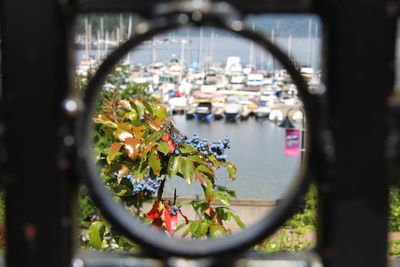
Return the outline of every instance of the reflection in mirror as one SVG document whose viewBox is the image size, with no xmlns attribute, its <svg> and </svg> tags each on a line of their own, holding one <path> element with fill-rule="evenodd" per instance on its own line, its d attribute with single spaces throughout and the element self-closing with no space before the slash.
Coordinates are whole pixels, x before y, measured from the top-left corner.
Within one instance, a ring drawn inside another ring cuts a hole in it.
<svg viewBox="0 0 400 267">
<path fill-rule="evenodd" d="M 203 239 L 214 238 L 237 232 L 258 222 L 283 199 L 295 181 L 306 146 L 304 136 L 306 120 L 302 103 L 295 86 L 287 73 L 270 54 L 253 42 L 224 31 L 212 28 L 185 28 L 156 36 L 128 54 L 125 58 L 108 76 L 99 95 L 93 118 L 93 146 L 97 165 L 107 188 L 133 214 L 147 224 L 169 236 L 188 239 Z M 103 222 L 100 217 L 91 217 L 88 234 L 105 236 L 110 231 L 108 240 L 126 245 L 129 241 L 109 230 L 111 226 Z M 317 66 L 308 65 L 301 69 L 309 83 L 318 76 Z M 296 37 L 289 37 L 288 44 L 289 54 L 296 58 Z M 280 33 L 269 30 L 267 36 L 279 45 Z M 254 29 L 266 32 L 262 23 L 252 22 Z M 87 74 L 83 71 L 80 82 L 86 83 Z M 100 243 L 89 245 L 101 247 L 105 246 L 103 237 Z M 91 53 L 81 51 L 79 60 Z M 100 60 L 106 51 L 97 51 Z M 98 63 L 93 63 L 94 70 Z"/>
</svg>

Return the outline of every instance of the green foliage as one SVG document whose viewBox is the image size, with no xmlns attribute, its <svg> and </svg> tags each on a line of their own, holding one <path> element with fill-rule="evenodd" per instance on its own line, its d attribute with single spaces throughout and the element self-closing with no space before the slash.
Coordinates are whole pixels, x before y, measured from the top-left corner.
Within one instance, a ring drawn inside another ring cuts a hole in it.
<svg viewBox="0 0 400 267">
<path fill-rule="evenodd" d="M 223 225 L 223 221 L 235 220 L 239 225 L 243 225 L 239 218 L 231 212 L 221 211 L 217 213 L 213 204 L 217 198 L 222 203 L 222 207 L 230 207 L 230 197 L 235 196 L 234 192 L 224 187 L 215 185 L 215 170 L 221 167 L 225 167 L 229 170 L 231 179 L 234 179 L 236 170 L 232 163 L 228 162 L 224 159 L 218 159 L 211 153 L 202 153 L 186 143 L 187 138 L 175 128 L 164 107 L 148 101 L 128 98 L 122 99 L 113 92 L 111 100 L 105 99 L 100 113 L 93 118 L 94 122 L 101 126 L 95 136 L 101 137 L 96 139 L 100 145 L 96 145 L 98 164 L 109 188 L 114 194 L 116 198 L 128 205 L 136 207 L 136 213 L 169 232 L 176 231 L 177 214 L 171 211 L 172 207 L 176 203 L 168 203 L 162 199 L 163 188 L 167 178 L 181 177 L 190 185 L 194 180 L 203 188 L 205 201 L 202 202 L 203 208 L 198 210 L 198 203 L 191 203 L 194 209 L 200 212 L 203 218 L 202 225 L 209 225 L 203 227 L 201 232 L 193 230 L 194 221 L 190 224 L 185 233 L 191 233 L 193 237 L 205 236 L 212 237 L 230 233 Z M 134 190 L 139 182 L 145 181 L 145 187 L 154 182 L 155 179 L 162 182 L 152 211 L 147 214 L 141 214 L 142 203 L 154 199 L 150 194 Z M 209 144 L 204 143 L 205 151 L 208 151 Z M 175 214 L 171 217 L 167 214 Z"/>
<path fill-rule="evenodd" d="M 5 192 L 2 190 L 0 190 L 0 224 L 5 224 Z"/>
<path fill-rule="evenodd" d="M 305 197 L 303 207 L 302 205 L 301 211 L 297 213 L 283 225 L 283 228 L 288 229 L 296 229 L 307 228 L 314 229 L 316 228 L 317 210 L 317 187 L 314 183 L 310 187 L 308 192 Z"/>
<path fill-rule="evenodd" d="M 387 251 L 388 256 L 396 257 L 396 258 L 400 257 L 400 240 L 390 240 L 388 243 L 388 253 Z"/>
<path fill-rule="evenodd" d="M 305 197 L 303 206 L 300 211 L 287 221 L 284 224 L 273 236 L 266 239 L 253 248 L 259 252 L 266 252 L 270 253 L 277 252 L 289 252 L 302 251 L 310 248 L 315 242 L 315 240 L 311 240 L 307 237 L 307 233 L 314 231 L 316 228 L 317 194 L 317 186 L 313 183 L 310 187 L 308 192 Z"/>
<path fill-rule="evenodd" d="M 298 229 L 293 230 L 280 229 L 277 233 L 263 241 L 263 242 L 255 247 L 255 251 L 262 253 L 269 252 L 267 253 L 282 252 L 292 252 L 303 251 L 310 248 L 310 247 L 314 242 L 308 239 L 306 235 L 309 229 L 298 228 Z"/>
<path fill-rule="evenodd" d="M 92 201 L 89 196 L 87 196 L 84 192 L 84 190 L 80 190 L 79 195 L 79 207 L 80 217 L 79 215 L 80 223 L 80 227 L 82 228 L 86 228 L 86 230 L 89 226 L 89 223 L 93 217 L 95 217 L 97 214 L 96 210 Z"/>
<path fill-rule="evenodd" d="M 100 221 L 94 221 L 89 227 L 88 231 L 89 239 L 89 245 L 96 249 L 100 249 L 106 246 L 106 242 L 104 239 L 104 235 L 106 230 L 106 227 L 104 223 Z"/>
<path fill-rule="evenodd" d="M 236 169 L 234 165 L 223 158 L 217 159 L 212 153 L 206 154 L 186 142 L 187 138 L 174 125 L 163 106 L 156 104 L 154 100 L 147 92 L 147 84 L 139 84 L 129 83 L 124 77 L 129 76 L 129 70 L 127 65 L 119 65 L 107 78 L 104 89 L 101 93 L 95 109 L 93 137 L 95 158 L 103 179 L 107 188 L 111 191 L 115 199 L 120 201 L 145 222 L 175 235 L 181 229 L 184 236 L 189 234 L 193 238 L 213 238 L 228 234 L 232 231 L 224 226 L 224 222 L 232 220 L 239 226 L 243 228 L 245 224 L 229 208 L 231 197 L 236 197 L 235 192 L 225 187 L 216 185 L 215 170 L 225 167 L 228 171 L 232 180 L 236 178 Z M 137 250 L 137 246 L 114 231 L 112 227 L 105 222 L 93 206 L 90 200 L 84 193 L 80 195 L 82 238 L 82 245 L 101 250 L 118 249 L 130 251 Z M 166 182 L 173 182 L 174 179 L 183 179 L 189 184 L 202 187 L 204 194 L 204 200 L 188 203 L 180 202 L 175 195 L 174 201 L 166 201 L 163 197 L 163 189 Z M 197 211 L 202 219 L 189 221 L 180 208 L 184 205 L 189 205 Z M 153 185 L 157 180 L 159 185 L 156 195 L 137 186 L 141 183 L 145 188 Z M 153 202 L 153 208 L 149 211 L 143 211 L 142 207 L 145 202 Z M 77 77 L 81 80 L 80 85 L 83 89 L 87 82 L 86 77 Z M 204 141 L 203 148 L 208 151 L 212 144 Z M 178 216 L 185 218 L 185 223 L 178 225 Z"/>
<path fill-rule="evenodd" d="M 400 231 L 400 189 L 394 186 L 389 189 L 389 196 L 390 200 L 389 205 L 389 213 L 388 230 L 389 232 L 393 232 Z"/>
</svg>

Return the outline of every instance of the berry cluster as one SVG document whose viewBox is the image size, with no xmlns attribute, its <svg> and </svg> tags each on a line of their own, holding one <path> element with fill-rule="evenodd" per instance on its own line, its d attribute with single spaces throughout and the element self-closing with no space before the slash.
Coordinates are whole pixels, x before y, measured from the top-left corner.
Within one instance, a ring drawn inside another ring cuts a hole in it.
<svg viewBox="0 0 400 267">
<path fill-rule="evenodd" d="M 151 196 L 155 193 L 156 193 L 160 186 L 162 180 L 160 177 L 156 177 L 155 179 L 148 176 L 144 177 L 139 183 L 132 175 L 128 174 L 130 175 L 125 176 L 125 178 L 129 179 L 131 182 L 133 186 L 133 193 L 136 194 L 143 192 L 149 196 Z"/>
<path fill-rule="evenodd" d="M 99 221 L 100 219 L 100 217 L 96 215 L 94 215 L 90 217 L 90 221 Z"/>
<path fill-rule="evenodd" d="M 194 148 L 204 155 L 208 155 L 209 154 L 208 147 L 208 140 L 206 139 L 200 139 L 197 134 L 195 134 L 190 138 L 186 139 L 186 143 L 191 145 Z"/>
<path fill-rule="evenodd" d="M 175 133 L 171 135 L 172 140 L 177 144 L 180 144 L 184 142 L 184 141 L 183 137 Z"/>
<path fill-rule="evenodd" d="M 229 149 L 230 147 L 230 141 L 229 139 L 225 139 L 221 141 L 213 141 L 209 148 L 209 151 L 219 160 L 226 160 L 227 156 L 225 153 L 225 149 Z"/>
<path fill-rule="evenodd" d="M 174 205 L 171 210 L 170 214 L 173 216 L 176 216 L 179 209 L 176 205 Z"/>
<path fill-rule="evenodd" d="M 212 154 L 219 160 L 225 160 L 227 159 L 227 155 L 225 154 L 225 150 L 230 148 L 230 140 L 226 138 L 220 141 L 213 140 L 210 144 L 207 139 L 200 139 L 197 134 L 195 134 L 190 138 L 186 139 L 186 143 L 189 144 L 197 150 L 204 155 L 207 155 Z"/>
</svg>

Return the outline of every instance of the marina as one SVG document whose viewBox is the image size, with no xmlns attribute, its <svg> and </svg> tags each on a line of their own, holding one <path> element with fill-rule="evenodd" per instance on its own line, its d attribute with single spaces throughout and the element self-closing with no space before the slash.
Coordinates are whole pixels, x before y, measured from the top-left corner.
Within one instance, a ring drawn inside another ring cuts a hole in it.
<svg viewBox="0 0 400 267">
<path fill-rule="evenodd" d="M 292 157 L 285 156 L 285 129 L 278 126 L 287 116 L 298 129 L 304 129 L 306 120 L 297 89 L 287 72 L 268 54 L 255 45 L 238 38 L 208 29 L 191 33 L 161 36 L 145 42 L 136 50 L 128 54 L 121 64 L 126 71 L 118 78 L 121 84 L 142 84 L 157 101 L 166 107 L 176 126 L 183 134 L 189 137 L 196 134 L 208 140 L 230 138 L 233 146 L 228 152 L 229 161 L 236 165 L 238 171 L 236 180 L 232 182 L 222 170 L 217 172 L 218 184 L 227 186 L 236 191 L 239 200 L 248 199 L 262 199 L 274 201 L 283 198 L 295 179 L 300 163 L 300 156 Z M 188 185 L 181 179 L 176 179 L 173 184 L 166 183 L 165 195 L 172 196 L 175 188 L 181 197 L 196 197 L 202 194 L 202 188 Z M 309 84 L 311 90 L 321 90 L 320 71 L 315 63 L 299 68 L 304 78 Z M 90 56 L 91 50 L 77 51 L 77 60 L 82 63 L 77 66 L 77 75 L 84 75 L 91 68 L 96 68 L 100 61 Z M 296 56 L 298 52 L 295 47 L 288 46 L 297 42 L 297 38 L 291 38 L 287 48 L 291 51 L 291 55 Z M 104 90 L 123 89 L 123 86 L 105 83 Z M 303 53 L 304 60 L 310 59 L 315 52 Z M 105 52 L 92 51 L 95 56 Z M 313 38 L 313 46 L 318 41 Z"/>
</svg>

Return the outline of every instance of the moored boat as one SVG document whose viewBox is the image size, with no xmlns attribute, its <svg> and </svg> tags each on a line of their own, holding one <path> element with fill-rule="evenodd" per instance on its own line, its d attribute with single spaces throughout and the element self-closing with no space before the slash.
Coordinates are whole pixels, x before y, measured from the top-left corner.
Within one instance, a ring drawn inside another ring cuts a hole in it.
<svg viewBox="0 0 400 267">
<path fill-rule="evenodd" d="M 271 111 L 271 108 L 264 106 L 261 106 L 257 107 L 254 111 L 254 116 L 258 119 L 262 118 L 266 118 L 270 115 Z"/>
<path fill-rule="evenodd" d="M 208 121 L 212 119 L 213 115 L 212 103 L 210 102 L 201 102 L 196 106 L 194 114 L 195 115 L 195 119 L 202 120 L 206 120 Z"/>
<path fill-rule="evenodd" d="M 268 117 L 269 120 L 275 122 L 279 122 L 283 120 L 283 115 L 282 111 L 278 110 L 279 109 L 274 109 L 273 111 L 272 109 Z"/>
<path fill-rule="evenodd" d="M 243 111 L 242 106 L 238 103 L 232 102 L 225 105 L 224 112 L 225 119 L 229 121 L 236 121 L 239 117 Z"/>
</svg>

